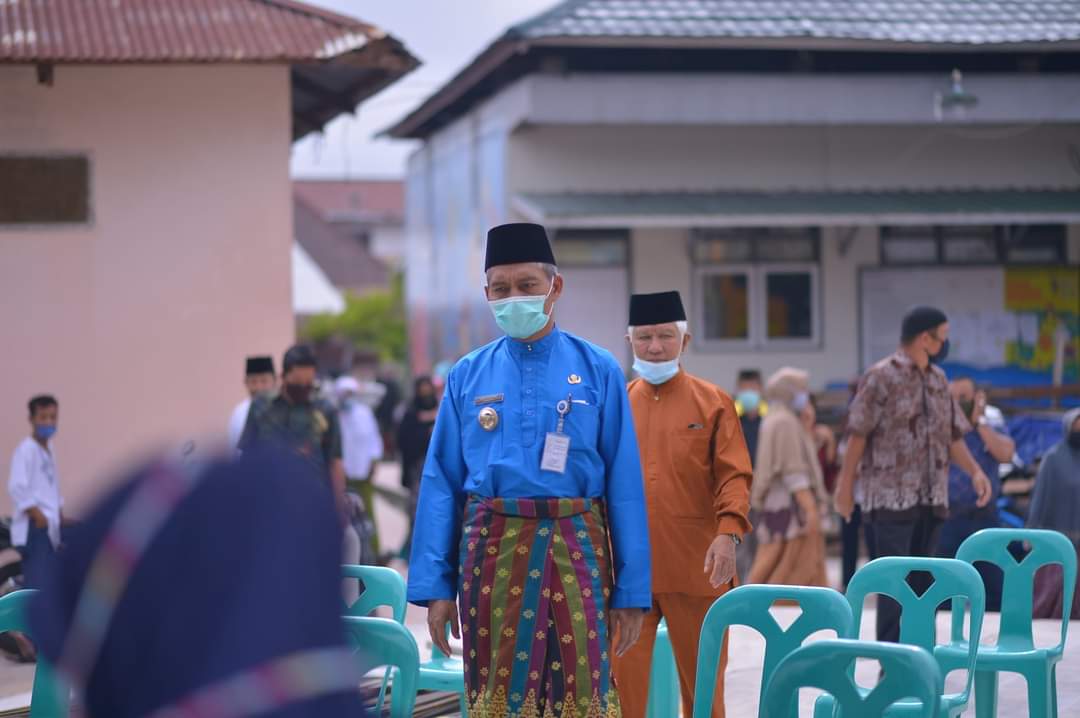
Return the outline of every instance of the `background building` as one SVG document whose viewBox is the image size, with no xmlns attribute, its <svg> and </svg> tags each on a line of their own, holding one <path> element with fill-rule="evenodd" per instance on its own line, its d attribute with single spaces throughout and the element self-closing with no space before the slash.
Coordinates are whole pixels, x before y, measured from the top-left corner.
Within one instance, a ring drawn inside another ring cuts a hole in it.
<svg viewBox="0 0 1080 718">
<path fill-rule="evenodd" d="M 1007 383 L 1048 383 L 1057 369 L 1067 383 L 1080 381 L 1080 24 L 1066 3 L 989 5 L 955 0 L 876 2 L 693 0 L 656 3 L 573 0 L 507 30 L 467 67 L 390 130 L 392 136 L 424 140 L 408 164 L 406 225 L 412 357 L 418 371 L 491 339 L 495 330 L 481 292 L 484 233 L 490 225 L 512 220 L 536 220 L 551 228 L 568 287 L 559 312 L 559 323 L 609 348 L 630 365 L 624 337 L 627 294 L 677 288 L 688 302 L 696 341 L 686 361 L 691 370 L 729 388 L 739 368 L 805 367 L 817 386 L 845 381 L 897 346 L 900 314 L 917 301 L 939 304 L 953 316 L 954 360 Z"/>
<path fill-rule="evenodd" d="M 66 495 L 77 506 L 111 467 L 155 445 L 214 435 L 223 437 L 230 409 L 242 394 L 243 362 L 247 354 L 280 354 L 294 337 L 290 274 L 293 219 L 288 162 L 291 144 L 408 72 L 418 63 L 397 40 L 371 25 L 291 1 L 211 0 L 195 4 L 153 0 L 86 3 L 76 0 L 48 0 L 34 3 L 0 3 L 0 309 L 0 322 L 8 348 L 0 377 L 0 454 L 6 457 L 28 430 L 24 405 L 33 393 L 54 392 L 61 402 L 61 429 L 57 444 Z"/>
</svg>

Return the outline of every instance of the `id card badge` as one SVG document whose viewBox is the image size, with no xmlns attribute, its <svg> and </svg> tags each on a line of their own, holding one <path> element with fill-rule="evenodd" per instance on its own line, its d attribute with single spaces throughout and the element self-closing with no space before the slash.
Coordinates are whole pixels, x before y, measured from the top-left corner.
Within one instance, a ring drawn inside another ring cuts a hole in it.
<svg viewBox="0 0 1080 718">
<path fill-rule="evenodd" d="M 570 443 L 570 437 L 563 434 L 548 432 L 543 450 L 541 465 L 542 470 L 565 473 Z"/>
<path fill-rule="evenodd" d="M 571 398 L 569 397 L 565 400 L 560 400 L 556 406 L 558 417 L 556 432 L 547 432 L 541 462 L 541 469 L 565 474 L 566 465 L 571 438 L 563 433 L 565 419 L 571 408 Z"/>
</svg>

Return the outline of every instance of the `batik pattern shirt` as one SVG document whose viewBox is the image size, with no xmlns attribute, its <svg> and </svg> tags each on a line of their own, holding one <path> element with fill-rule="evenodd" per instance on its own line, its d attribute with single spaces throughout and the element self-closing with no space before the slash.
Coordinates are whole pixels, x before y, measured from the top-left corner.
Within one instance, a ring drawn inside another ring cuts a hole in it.
<svg viewBox="0 0 1080 718">
<path fill-rule="evenodd" d="M 864 511 L 903 511 L 922 506 L 936 507 L 943 512 L 948 508 L 948 475 L 951 445 L 970 431 L 970 425 L 958 403 L 950 395 L 944 371 L 933 365 L 922 371 L 902 350 L 870 367 L 860 381 L 857 393 L 849 409 L 848 427 L 852 433 L 866 438 L 866 448 L 856 472 L 861 492 L 860 503 Z"/>
</svg>

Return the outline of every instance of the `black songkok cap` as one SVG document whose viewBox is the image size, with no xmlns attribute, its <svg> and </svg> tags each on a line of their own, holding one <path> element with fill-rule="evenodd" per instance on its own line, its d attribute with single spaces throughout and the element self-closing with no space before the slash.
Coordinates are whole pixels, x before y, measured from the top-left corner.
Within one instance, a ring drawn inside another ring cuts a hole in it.
<svg viewBox="0 0 1080 718">
<path fill-rule="evenodd" d="M 678 290 L 658 293 L 642 294 L 633 294 L 630 299 L 629 316 L 629 324 L 633 327 L 668 323 L 687 320 Z"/>
<path fill-rule="evenodd" d="M 268 356 L 252 356 L 247 358 L 245 374 L 250 376 L 251 375 L 267 373 L 275 373 L 274 366 L 272 357 Z"/>
<path fill-rule="evenodd" d="M 511 223 L 497 226 L 489 230 L 487 237 L 485 272 L 495 266 L 532 262 L 537 262 L 555 265 L 555 258 L 545 230 L 542 226 L 532 223 Z"/>
<path fill-rule="evenodd" d="M 937 308 L 926 306 L 918 306 L 909 310 L 902 322 L 901 338 L 904 343 L 909 342 L 920 334 L 934 329 L 947 322 L 947 317 L 944 312 Z"/>
</svg>

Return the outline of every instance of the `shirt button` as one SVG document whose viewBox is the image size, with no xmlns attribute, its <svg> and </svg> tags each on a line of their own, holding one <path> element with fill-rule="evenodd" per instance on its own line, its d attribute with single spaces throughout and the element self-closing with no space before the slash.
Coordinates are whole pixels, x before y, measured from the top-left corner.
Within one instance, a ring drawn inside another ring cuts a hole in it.
<svg viewBox="0 0 1080 718">
<path fill-rule="evenodd" d="M 530 396 L 533 392 L 534 391 L 530 388 L 528 389 L 526 389 L 526 394 L 530 394 Z"/>
<path fill-rule="evenodd" d="M 527 416 L 532 416 L 534 415 L 534 411 L 532 410 L 527 410 L 526 413 Z"/>
</svg>

